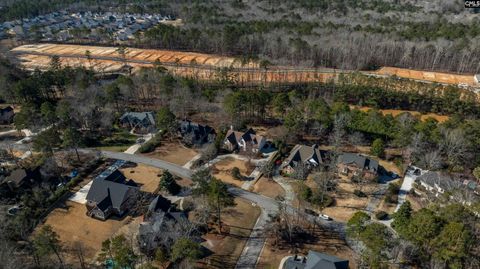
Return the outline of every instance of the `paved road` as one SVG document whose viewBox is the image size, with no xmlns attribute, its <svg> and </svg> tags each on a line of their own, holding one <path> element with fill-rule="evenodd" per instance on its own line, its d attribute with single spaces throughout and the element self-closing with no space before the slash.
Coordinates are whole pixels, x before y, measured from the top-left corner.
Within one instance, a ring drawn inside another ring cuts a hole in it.
<svg viewBox="0 0 480 269">
<path fill-rule="evenodd" d="M 278 212 L 278 202 L 271 198 L 235 187 L 229 187 L 228 191 L 234 195 L 254 203 L 262 209 L 262 213 L 258 219 L 237 263 L 236 268 L 240 269 L 255 268 L 263 248 L 266 238 L 264 233 L 264 229 L 269 219 L 269 215 L 274 214 Z M 175 164 L 160 160 L 137 155 L 118 152 L 104 151 L 99 151 L 102 155 L 108 158 L 118 159 L 138 163 L 144 164 L 163 169 L 168 169 L 171 173 L 184 178 L 191 178 L 192 172 L 191 170 Z M 312 222 L 315 222 L 329 229 L 336 231 L 343 237 L 345 234 L 345 225 L 339 222 L 322 220 L 310 215 L 306 215 L 302 213 L 304 218 Z M 286 209 L 288 213 L 294 214 L 298 213 L 297 209 L 287 204 Z M 81 151 L 92 151 L 94 150 L 84 149 Z"/>
</svg>

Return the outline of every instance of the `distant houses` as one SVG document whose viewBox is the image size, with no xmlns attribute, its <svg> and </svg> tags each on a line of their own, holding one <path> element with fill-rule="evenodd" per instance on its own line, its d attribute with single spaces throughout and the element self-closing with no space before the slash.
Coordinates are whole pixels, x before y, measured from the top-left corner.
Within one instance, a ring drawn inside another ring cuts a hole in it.
<svg viewBox="0 0 480 269">
<path fill-rule="evenodd" d="M 296 145 L 291 151 L 289 155 L 282 164 L 281 168 L 284 173 L 289 174 L 293 173 L 296 168 L 301 165 L 309 169 L 316 167 L 325 163 L 325 152 L 320 151 L 317 145 L 310 146 L 300 145 Z"/>
<path fill-rule="evenodd" d="M 250 128 L 245 132 L 234 131 L 233 128 L 230 128 L 227 133 L 224 142 L 224 148 L 230 151 L 249 152 L 257 153 L 261 151 L 265 146 L 267 141 L 265 137 L 256 134 L 254 130 Z"/>
<path fill-rule="evenodd" d="M 139 189 L 138 185 L 132 180 L 127 180 L 123 174 L 118 169 L 124 162 L 119 161 L 107 169 L 94 179 L 87 195 L 86 200 L 87 214 L 88 216 L 102 220 L 108 219 L 111 215 L 122 216 L 126 213 L 135 202 L 135 199 Z"/>
<path fill-rule="evenodd" d="M 338 172 L 349 177 L 350 178 L 360 176 L 372 180 L 377 178 L 379 171 L 379 165 L 378 161 L 356 153 L 342 153 L 339 157 L 337 163 Z"/>
<path fill-rule="evenodd" d="M 344 259 L 339 258 L 335 256 L 332 256 L 327 254 L 314 251 L 309 251 L 307 257 L 300 257 L 296 255 L 292 257 L 288 257 L 283 265 L 283 269 L 349 269 L 349 261 Z"/>
<path fill-rule="evenodd" d="M 137 133 L 147 133 L 151 132 L 155 130 L 155 117 L 153 112 L 126 112 L 120 117 L 119 122 L 122 127 L 130 129 Z"/>
<path fill-rule="evenodd" d="M 179 132 L 182 137 L 183 142 L 190 146 L 200 146 L 206 143 L 210 143 L 214 141 L 216 134 L 215 130 L 211 127 L 207 125 L 203 125 L 196 123 L 194 123 L 188 120 L 183 120 L 179 122 Z"/>
<path fill-rule="evenodd" d="M 0 108 L 0 124 L 11 124 L 13 121 L 14 113 L 15 115 L 13 107 L 9 106 L 8 107 L 2 108 Z"/>
</svg>

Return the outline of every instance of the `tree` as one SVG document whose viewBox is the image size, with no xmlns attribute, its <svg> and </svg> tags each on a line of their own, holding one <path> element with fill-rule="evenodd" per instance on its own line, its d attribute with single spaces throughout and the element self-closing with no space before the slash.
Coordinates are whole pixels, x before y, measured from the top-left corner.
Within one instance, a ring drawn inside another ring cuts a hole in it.
<svg viewBox="0 0 480 269">
<path fill-rule="evenodd" d="M 219 231 L 222 234 L 222 224 L 221 215 L 222 211 L 225 207 L 234 206 L 235 204 L 235 200 L 232 194 L 228 190 L 228 186 L 224 183 L 216 178 L 212 177 L 209 182 L 205 191 L 208 203 L 212 207 L 216 210 L 217 214 L 217 220 Z"/>
<path fill-rule="evenodd" d="M 64 267 L 63 260 L 60 254 L 62 250 L 61 244 L 57 234 L 50 225 L 44 225 L 36 235 L 35 235 L 33 240 L 36 254 L 40 257 L 44 257 L 53 254 L 55 254 L 60 264 L 60 267 L 63 268 Z"/>
<path fill-rule="evenodd" d="M 480 180 L 480 166 L 478 167 L 477 167 L 473 170 L 473 174 L 477 180 Z"/>
<path fill-rule="evenodd" d="M 173 262 L 177 262 L 185 259 L 190 262 L 193 262 L 201 257 L 201 248 L 200 244 L 186 237 L 182 237 L 176 241 L 172 247 L 171 254 L 171 259 Z"/>
<path fill-rule="evenodd" d="M 385 145 L 382 139 L 378 138 L 374 140 L 371 146 L 370 154 L 371 152 L 371 154 L 380 158 L 383 158 L 385 154 Z"/>
<path fill-rule="evenodd" d="M 438 217 L 432 211 L 428 209 L 422 208 L 417 212 L 413 215 L 404 236 L 409 240 L 420 246 L 424 249 L 430 248 L 431 240 L 439 234 L 443 225 L 443 221 Z"/>
<path fill-rule="evenodd" d="M 168 261 L 168 256 L 166 252 L 163 248 L 159 247 L 155 252 L 154 260 L 158 263 L 159 263 L 162 268 L 164 268 Z"/>
<path fill-rule="evenodd" d="M 74 128 L 68 128 L 64 131 L 62 139 L 63 137 L 63 144 L 62 142 L 63 147 L 68 148 L 73 148 L 76 154 L 77 159 L 80 163 L 80 157 L 78 152 L 78 148 L 82 143 L 82 138 L 81 133 Z"/>
<path fill-rule="evenodd" d="M 472 242 L 472 235 L 471 233 L 464 224 L 457 222 L 450 222 L 445 226 L 437 237 L 433 241 L 433 245 L 434 251 L 433 256 L 438 259 L 444 262 L 447 266 L 447 268 L 457 269 L 464 268 L 463 263 L 463 258 L 468 258 L 469 254 L 469 248 Z"/>
<path fill-rule="evenodd" d="M 279 115 L 283 116 L 287 110 L 287 108 L 291 107 L 291 103 L 289 97 L 287 93 L 280 93 L 276 95 L 275 96 L 272 102 L 273 107 L 276 113 L 281 114 Z"/>
<path fill-rule="evenodd" d="M 181 188 L 176 182 L 172 174 L 167 170 L 162 174 L 159 185 L 160 189 L 168 191 L 170 194 L 175 195 L 179 193 L 181 189 Z"/>
<path fill-rule="evenodd" d="M 366 213 L 362 211 L 358 211 L 354 213 L 354 215 L 348 220 L 347 225 L 347 234 L 355 238 L 359 236 L 361 232 L 365 229 L 365 226 L 370 219 L 370 216 Z"/>
<path fill-rule="evenodd" d="M 286 115 L 284 121 L 284 125 L 290 133 L 291 132 L 297 134 L 301 133 L 303 130 L 303 117 L 302 112 L 298 109 L 291 109 Z"/>
<path fill-rule="evenodd" d="M 157 113 L 156 118 L 156 123 L 158 128 L 163 131 L 167 132 L 171 135 L 173 135 L 177 132 L 178 126 L 175 115 L 166 107 L 162 107 Z"/>
<path fill-rule="evenodd" d="M 138 257 L 135 254 L 130 244 L 127 239 L 124 235 L 119 235 L 109 239 L 105 240 L 102 245 L 101 251 L 98 257 L 98 260 L 103 263 L 108 259 L 112 260 L 114 264 L 114 269 L 120 269 L 129 267 L 133 269 Z"/>
<path fill-rule="evenodd" d="M 261 166 L 260 170 L 263 175 L 267 178 L 271 179 L 274 176 L 275 172 L 275 165 L 273 161 L 267 161 Z"/>
<path fill-rule="evenodd" d="M 231 171 L 231 174 L 234 179 L 241 180 L 242 178 L 242 176 L 239 168 L 237 167 L 233 167 Z"/>
<path fill-rule="evenodd" d="M 50 65 L 50 69 L 54 71 L 57 71 L 61 69 L 61 64 L 60 57 L 57 55 L 53 55 L 51 58 Z"/>
<path fill-rule="evenodd" d="M 52 127 L 37 134 L 33 140 L 33 148 L 37 151 L 38 151 L 51 155 L 53 155 L 55 147 L 59 146 L 61 140 L 55 127 Z"/>
<path fill-rule="evenodd" d="M 411 219 L 412 211 L 411 205 L 409 201 L 405 201 L 400 207 L 398 211 L 393 215 L 394 219 L 391 225 L 398 233 L 405 236 Z"/>
</svg>

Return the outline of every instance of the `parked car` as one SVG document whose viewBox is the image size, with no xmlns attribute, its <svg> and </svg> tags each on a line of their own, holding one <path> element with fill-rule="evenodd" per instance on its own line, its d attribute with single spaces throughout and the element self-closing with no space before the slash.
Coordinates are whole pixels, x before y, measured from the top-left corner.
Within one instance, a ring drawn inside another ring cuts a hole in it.
<svg viewBox="0 0 480 269">
<path fill-rule="evenodd" d="M 14 206 L 13 206 L 9 208 L 8 207 L 7 214 L 10 216 L 15 216 L 18 212 L 19 211 L 23 208 L 23 205 L 16 205 Z"/>
<path fill-rule="evenodd" d="M 143 138 L 138 138 L 136 141 L 137 144 L 143 144 L 145 141 L 145 139 Z"/>
<path fill-rule="evenodd" d="M 328 221 L 333 219 L 331 218 L 327 215 L 323 214 L 319 214 L 319 218 L 323 219 L 324 220 L 328 220 Z"/>
</svg>

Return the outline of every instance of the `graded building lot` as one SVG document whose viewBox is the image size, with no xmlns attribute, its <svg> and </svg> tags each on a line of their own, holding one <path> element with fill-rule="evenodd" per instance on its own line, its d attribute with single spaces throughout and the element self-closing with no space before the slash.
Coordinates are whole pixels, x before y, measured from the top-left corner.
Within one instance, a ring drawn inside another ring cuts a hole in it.
<svg viewBox="0 0 480 269">
<path fill-rule="evenodd" d="M 50 213 L 46 219 L 45 224 L 52 226 L 53 229 L 59 236 L 60 241 L 69 249 L 74 248 L 76 243 L 81 242 L 83 245 L 85 257 L 88 261 L 93 262 L 96 254 L 100 251 L 102 242 L 114 235 L 121 227 L 129 223 L 130 218 L 126 217 L 122 219 L 111 218 L 105 221 L 102 221 L 91 218 L 86 215 L 87 210 L 85 205 L 69 201 L 67 201 L 64 208 L 56 208 Z M 73 257 L 73 253 L 70 253 Z"/>
<path fill-rule="evenodd" d="M 203 237 L 206 241 L 202 245 L 211 250 L 214 254 L 198 262 L 199 268 L 234 268 L 236 263 L 253 228 L 260 214 L 260 208 L 252 205 L 249 201 L 239 198 L 235 198 L 236 207 L 234 207 L 225 209 L 222 216 L 222 222 L 227 231 L 224 235 L 209 233 Z"/>
<path fill-rule="evenodd" d="M 162 141 L 160 146 L 156 148 L 153 152 L 149 153 L 141 154 L 148 157 L 153 158 L 159 159 L 165 161 L 179 165 L 184 165 L 199 153 L 193 149 L 183 146 L 180 142 L 174 141 L 170 142 Z"/>
<path fill-rule="evenodd" d="M 248 177 L 252 172 L 254 168 L 248 167 L 247 161 L 244 161 L 232 158 L 226 158 L 216 163 L 212 167 L 212 172 L 213 176 L 222 181 L 236 186 L 241 187 L 245 181 L 243 180 L 238 180 L 232 177 L 232 169 L 235 167 L 239 168 L 242 177 Z"/>
<path fill-rule="evenodd" d="M 272 198 L 277 198 L 275 197 L 280 196 L 284 197 L 285 196 L 285 192 L 283 188 L 277 183 L 271 179 L 265 178 L 267 177 L 262 176 L 257 181 L 253 187 L 253 192 Z"/>
<path fill-rule="evenodd" d="M 140 185 L 140 190 L 146 192 L 154 193 L 157 189 L 159 185 L 160 180 L 164 170 L 150 166 L 142 164 L 138 164 L 130 167 L 124 167 L 119 170 L 128 178 L 133 180 Z M 183 187 L 190 186 L 192 182 L 190 179 L 181 179 L 176 181 L 179 185 Z"/>
</svg>

